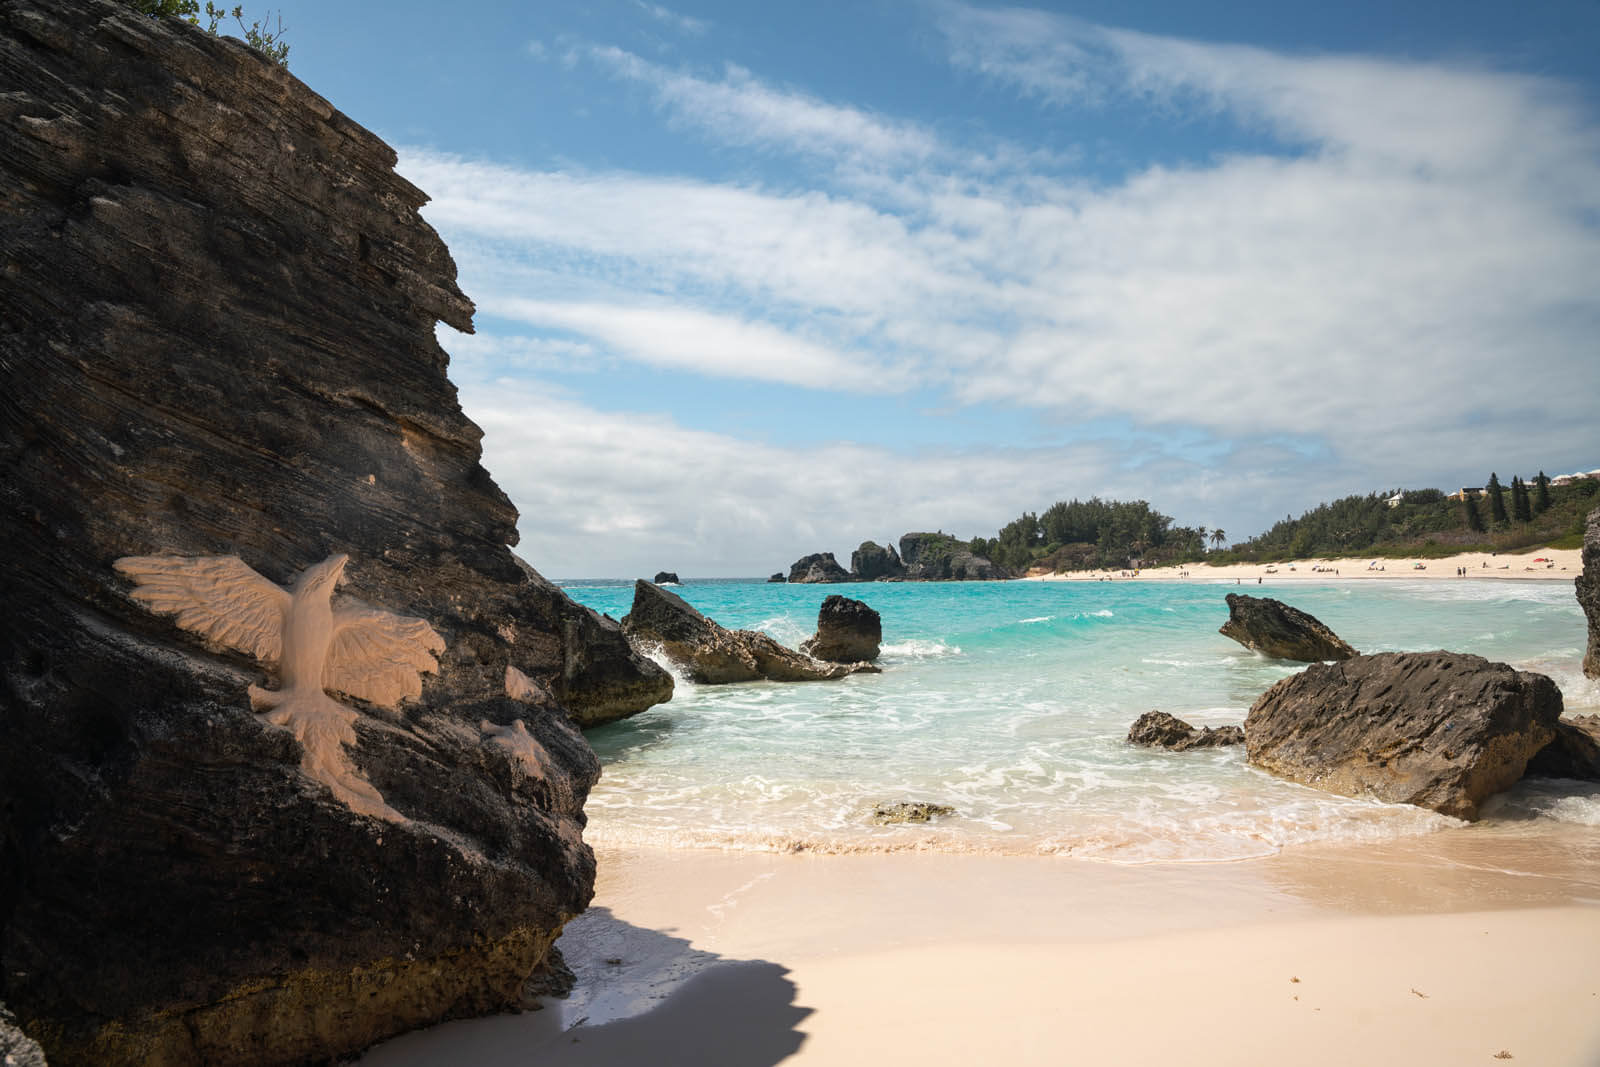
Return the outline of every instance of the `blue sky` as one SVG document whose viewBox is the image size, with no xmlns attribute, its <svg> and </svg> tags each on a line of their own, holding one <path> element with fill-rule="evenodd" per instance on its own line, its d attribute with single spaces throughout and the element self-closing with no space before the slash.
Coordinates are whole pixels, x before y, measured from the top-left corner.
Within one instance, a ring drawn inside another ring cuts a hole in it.
<svg viewBox="0 0 1600 1067">
<path fill-rule="evenodd" d="M 549 576 L 764 575 L 804 555 L 935 527 L 969 537 L 1073 495 L 1146 499 L 1182 523 L 1223 527 L 1234 540 L 1337 495 L 1397 487 L 1442 486 L 1600 466 L 1594 405 L 1600 386 L 1600 95 L 1595 82 L 1600 6 L 1586 3 L 1282 4 L 1083 3 L 1014 7 L 922 0 L 771 4 L 600 0 L 584 4 L 325 4 L 284 7 L 293 73 L 397 148 L 401 171 L 434 198 L 423 213 L 449 243 L 477 313 L 474 336 L 439 331 L 467 412 L 485 428 L 485 463 L 522 511 L 520 552 Z"/>
</svg>

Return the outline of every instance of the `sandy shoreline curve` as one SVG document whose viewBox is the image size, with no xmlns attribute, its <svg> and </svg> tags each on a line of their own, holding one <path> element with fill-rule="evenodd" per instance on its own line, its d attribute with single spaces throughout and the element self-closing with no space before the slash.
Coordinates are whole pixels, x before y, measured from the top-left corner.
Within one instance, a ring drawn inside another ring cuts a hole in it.
<svg viewBox="0 0 1600 1067">
<path fill-rule="evenodd" d="M 888 854 L 825 857 L 697 850 L 602 850 L 595 906 L 569 926 L 560 943 L 580 982 L 571 997 L 536 1012 L 446 1024 L 379 1045 L 360 1062 L 371 1067 L 405 1067 L 444 1062 L 483 1064 L 893 1064 L 1346 1065 L 1359 1062 L 1427 1065 L 1515 1062 L 1574 1067 L 1600 1062 L 1600 906 L 1600 836 L 1590 827 L 1543 828 L 1476 825 L 1377 845 L 1301 848 L 1264 859 L 1226 863 L 1120 865 L 1055 857 Z"/>
<path fill-rule="evenodd" d="M 1286 581 L 1325 581 L 1349 579 L 1461 580 L 1472 579 L 1573 581 L 1582 571 L 1581 550 L 1544 548 L 1520 553 L 1468 552 L 1438 559 L 1356 557 L 1303 559 L 1280 563 L 1188 564 L 1145 568 L 1138 571 L 1100 569 L 1036 576 L 1022 579 L 1032 581 L 1092 581 L 1117 580 L 1170 581 L 1235 581 L 1241 584 L 1269 584 Z"/>
</svg>

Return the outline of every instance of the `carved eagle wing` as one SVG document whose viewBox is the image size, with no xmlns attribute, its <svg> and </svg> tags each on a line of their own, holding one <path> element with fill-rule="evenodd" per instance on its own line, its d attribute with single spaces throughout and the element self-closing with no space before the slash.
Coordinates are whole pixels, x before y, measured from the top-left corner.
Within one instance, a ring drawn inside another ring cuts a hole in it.
<svg viewBox="0 0 1600 1067">
<path fill-rule="evenodd" d="M 334 607 L 334 632 L 323 673 L 323 686 L 381 706 L 393 707 L 404 699 L 417 699 L 422 693 L 419 673 L 437 670 L 436 654 L 444 649 L 444 640 L 424 621 L 346 601 Z"/>
<path fill-rule="evenodd" d="M 130 595 L 157 614 L 175 616 L 178 625 L 219 644 L 251 654 L 265 663 L 274 664 L 281 658 L 283 619 L 291 601 L 290 594 L 234 556 L 184 557 L 133 556 L 116 559 L 113 567 L 136 583 Z"/>
</svg>

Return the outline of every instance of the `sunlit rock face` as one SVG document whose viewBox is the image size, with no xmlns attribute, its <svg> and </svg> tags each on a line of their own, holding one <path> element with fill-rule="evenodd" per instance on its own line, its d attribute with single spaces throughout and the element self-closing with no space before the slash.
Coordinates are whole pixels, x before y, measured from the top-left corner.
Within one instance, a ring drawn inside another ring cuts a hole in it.
<svg viewBox="0 0 1600 1067">
<path fill-rule="evenodd" d="M 0 6 L 0 270 L 0 531 L 6 550 L 0 612 L 0 996 L 57 1063 L 251 1063 L 324 1060 L 437 1019 L 515 1007 L 563 923 L 590 900 L 594 859 L 582 840 L 583 802 L 599 771 L 578 724 L 634 713 L 670 695 L 670 675 L 633 653 L 616 624 L 574 604 L 510 552 L 517 513 L 480 464 L 479 431 L 461 411 L 433 330 L 439 320 L 470 331 L 472 312 L 443 243 L 417 213 L 426 196 L 394 173 L 395 153 L 288 74 L 238 45 L 101 0 L 16 0 Z M 289 657 L 190 624 L 141 593 L 148 579 L 115 564 L 125 560 L 233 559 L 291 599 L 312 568 L 336 570 L 325 601 L 301 614 Z M 397 618 L 394 674 L 381 684 L 317 674 L 334 661 L 339 614 L 366 610 Z M 318 754 L 348 761 L 349 788 L 370 787 L 365 810 L 316 773 Z"/>
<path fill-rule="evenodd" d="M 1587 627 L 1587 644 L 1582 666 L 1586 676 L 1600 678 L 1600 509 L 1596 509 L 1587 516 L 1581 554 L 1582 572 L 1575 580 L 1577 597 L 1586 617 Z"/>
</svg>

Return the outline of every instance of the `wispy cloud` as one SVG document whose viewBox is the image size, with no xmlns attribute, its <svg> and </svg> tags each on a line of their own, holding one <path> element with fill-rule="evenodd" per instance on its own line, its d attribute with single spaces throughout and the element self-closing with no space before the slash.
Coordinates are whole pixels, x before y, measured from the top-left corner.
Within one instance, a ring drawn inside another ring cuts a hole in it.
<svg viewBox="0 0 1600 1067">
<path fill-rule="evenodd" d="M 634 0 L 635 6 L 657 21 L 664 23 L 685 34 L 696 36 L 704 34 L 710 27 L 710 23 L 705 20 L 681 14 L 659 4 L 650 3 L 645 0 Z"/>
</svg>

